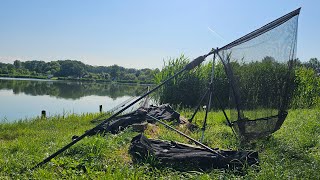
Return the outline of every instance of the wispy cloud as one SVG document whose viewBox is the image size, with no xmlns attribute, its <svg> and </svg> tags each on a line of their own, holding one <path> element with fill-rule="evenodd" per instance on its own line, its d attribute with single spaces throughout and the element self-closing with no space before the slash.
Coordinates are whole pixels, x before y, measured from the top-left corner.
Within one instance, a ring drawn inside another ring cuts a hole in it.
<svg viewBox="0 0 320 180">
<path fill-rule="evenodd" d="M 227 41 L 219 34 L 211 28 L 209 27 L 207 27 L 209 31 L 210 31 L 216 35 L 216 36 L 222 40 L 223 40 L 224 43 Z"/>
</svg>

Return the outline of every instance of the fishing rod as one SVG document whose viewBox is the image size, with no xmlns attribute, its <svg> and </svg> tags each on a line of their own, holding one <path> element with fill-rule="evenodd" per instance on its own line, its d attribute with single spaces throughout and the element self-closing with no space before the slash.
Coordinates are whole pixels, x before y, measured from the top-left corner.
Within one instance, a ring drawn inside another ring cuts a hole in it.
<svg viewBox="0 0 320 180">
<path fill-rule="evenodd" d="M 188 64 L 181 70 L 176 73 L 149 91 L 120 110 L 99 124 L 95 127 L 87 131 L 83 134 L 75 139 L 71 142 L 60 149 L 30 169 L 33 170 L 48 162 L 52 159 L 66 150 L 84 138 L 89 135 L 97 129 L 102 126 L 107 122 L 114 118 L 121 113 L 135 104 L 139 101 L 155 91 L 164 85 L 169 81 L 176 77 L 185 71 L 187 71 L 191 70 L 202 63 L 208 56 L 216 52 L 219 49 L 212 49 L 209 53 L 202 56 L 200 56 L 192 61 Z"/>
</svg>

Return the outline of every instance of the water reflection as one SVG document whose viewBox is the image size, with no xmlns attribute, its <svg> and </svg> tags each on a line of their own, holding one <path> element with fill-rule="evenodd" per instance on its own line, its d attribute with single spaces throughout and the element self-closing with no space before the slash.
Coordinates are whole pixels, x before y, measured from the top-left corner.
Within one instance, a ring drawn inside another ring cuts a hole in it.
<svg viewBox="0 0 320 180">
<path fill-rule="evenodd" d="M 22 93 L 33 96 L 46 95 L 53 96 L 59 98 L 76 100 L 82 97 L 93 95 L 102 96 L 107 96 L 113 99 L 120 97 L 127 96 L 135 96 L 139 94 L 145 87 L 143 86 L 123 84 L 111 83 L 80 82 L 62 81 L 40 80 L 11 79 L 0 78 L 0 90 L 12 90 L 14 94 L 18 94 Z"/>
<path fill-rule="evenodd" d="M 16 79 L 0 78 L 0 122 L 3 121 L 11 122 L 19 119 L 32 118 L 40 115 L 41 110 L 46 110 L 49 117 L 50 116 L 59 114 L 97 112 L 99 109 L 99 105 L 103 105 L 103 110 L 106 111 L 116 106 L 122 102 L 130 98 L 138 95 L 146 89 L 146 86 L 109 83 L 82 82 L 60 81 L 41 80 L 21 79 Z"/>
</svg>

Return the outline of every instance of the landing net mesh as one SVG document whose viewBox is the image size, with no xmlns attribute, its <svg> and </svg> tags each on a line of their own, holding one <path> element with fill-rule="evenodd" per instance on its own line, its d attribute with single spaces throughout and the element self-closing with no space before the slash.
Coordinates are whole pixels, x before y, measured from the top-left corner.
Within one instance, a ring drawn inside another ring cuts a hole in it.
<svg viewBox="0 0 320 180">
<path fill-rule="evenodd" d="M 260 28 L 237 40 L 223 47 L 219 50 L 218 55 L 224 65 L 225 70 L 229 80 L 230 90 L 230 116 L 233 121 L 233 127 L 239 135 L 247 139 L 252 139 L 267 135 L 279 129 L 286 117 L 290 98 L 293 90 L 293 65 L 295 61 L 296 53 L 298 18 L 300 9 L 298 9 Z"/>
</svg>

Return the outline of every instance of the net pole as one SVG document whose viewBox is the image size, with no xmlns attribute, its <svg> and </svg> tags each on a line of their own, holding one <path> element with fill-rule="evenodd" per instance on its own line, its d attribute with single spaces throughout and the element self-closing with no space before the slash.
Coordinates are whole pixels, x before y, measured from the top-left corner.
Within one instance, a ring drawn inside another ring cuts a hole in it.
<svg viewBox="0 0 320 180">
<path fill-rule="evenodd" d="M 238 139 L 238 137 L 234 130 L 233 126 L 226 113 L 224 108 L 223 107 L 221 102 L 219 98 L 219 97 L 214 94 L 215 97 L 218 102 L 221 109 L 225 117 L 228 124 L 236 138 Z"/>
<path fill-rule="evenodd" d="M 192 122 L 195 116 L 199 110 L 202 103 L 204 99 L 210 91 L 210 86 L 206 91 L 201 98 L 201 99 L 195 110 L 195 111 L 192 116 L 189 120 L 189 122 Z M 217 51 L 218 53 L 218 48 L 214 49 L 213 47 L 212 49 L 206 56 L 206 57 L 210 55 L 215 54 Z"/>
<path fill-rule="evenodd" d="M 213 56 L 212 66 L 211 79 L 209 85 L 209 99 L 207 104 L 205 116 L 202 129 L 202 135 L 200 141 L 201 142 L 203 142 L 204 137 L 204 133 L 206 129 L 206 128 L 208 113 L 209 112 L 211 108 L 211 104 L 213 92 L 213 87 L 214 75 L 215 63 L 216 53 L 214 53 Z"/>
<path fill-rule="evenodd" d="M 201 98 L 200 102 L 199 103 L 197 106 L 195 111 L 192 116 L 189 120 L 190 124 L 192 122 L 195 116 L 199 110 L 202 103 L 205 97 L 206 97 L 210 90 L 210 88 L 208 88 Z"/>
<path fill-rule="evenodd" d="M 225 117 L 228 124 L 236 138 L 238 138 L 238 137 L 234 130 L 232 126 L 232 124 L 227 115 L 218 96 L 216 96 L 217 95 L 213 92 L 213 88 L 214 74 L 214 70 L 215 58 L 216 54 L 220 59 L 220 60 L 223 64 L 223 62 L 222 58 L 219 53 L 219 48 L 215 48 L 217 49 L 214 52 L 214 54 L 213 65 L 211 78 L 212 86 L 212 91 L 211 89 L 212 94 L 209 95 L 213 96 L 211 95 L 215 96 L 215 97 L 218 102 L 221 109 Z M 203 130 L 202 137 L 201 136 L 202 140 L 204 136 L 204 132 Z"/>
<path fill-rule="evenodd" d="M 230 64 L 225 64 L 224 60 L 223 59 L 219 53 L 220 52 L 216 52 L 216 53 L 220 60 L 223 64 L 225 68 L 225 71 L 229 80 L 230 86 L 232 90 L 233 95 L 235 100 L 238 116 L 238 120 L 241 119 L 242 119 L 241 116 L 241 112 L 239 96 L 236 91 L 235 88 L 235 83 L 233 78 L 229 78 L 232 77 L 234 77 L 232 69 L 230 68 Z M 229 66 L 228 68 L 226 67 Z M 228 70 L 229 67 L 229 72 Z"/>
</svg>

